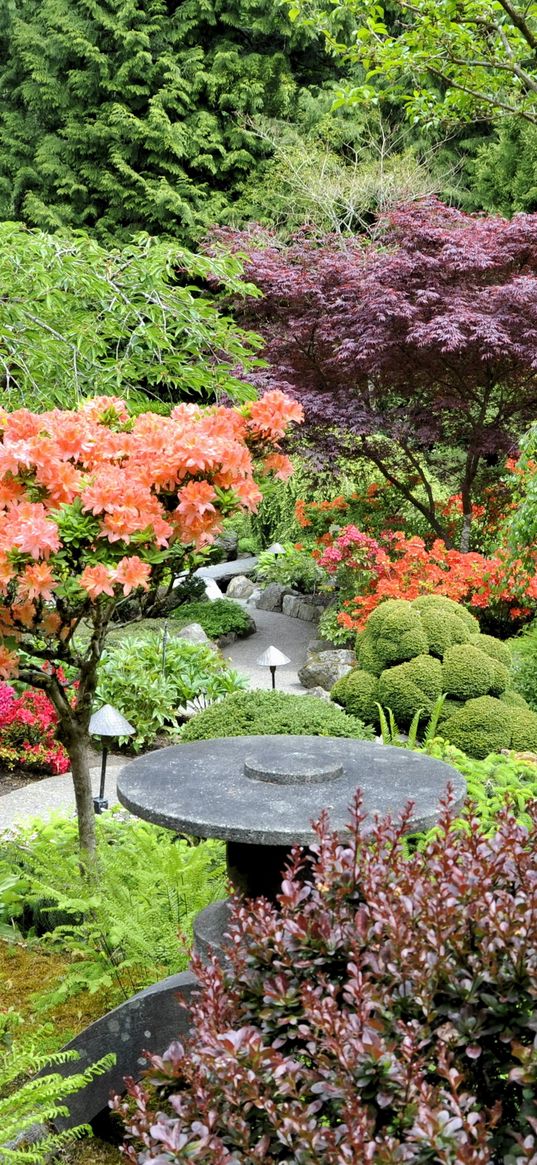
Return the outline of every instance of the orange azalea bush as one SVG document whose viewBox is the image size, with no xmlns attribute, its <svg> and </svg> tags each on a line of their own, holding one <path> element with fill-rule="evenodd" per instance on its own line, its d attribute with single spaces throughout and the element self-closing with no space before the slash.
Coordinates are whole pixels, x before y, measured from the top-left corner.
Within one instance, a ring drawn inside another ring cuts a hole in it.
<svg viewBox="0 0 537 1165">
<path fill-rule="evenodd" d="M 141 613 L 165 580 L 180 572 L 193 554 L 212 540 L 225 517 L 237 510 L 255 510 L 262 496 L 254 475 L 254 458 L 266 471 L 285 477 L 292 470 L 289 460 L 277 449 L 291 422 L 303 420 L 301 407 L 277 390 L 239 408 L 178 405 L 167 418 L 148 413 L 131 419 L 123 401 L 106 397 L 92 399 L 75 411 L 54 410 L 37 415 L 23 408 L 10 414 L 0 409 L 0 676 L 15 676 L 47 692 L 58 714 L 60 737 L 69 755 L 74 778 L 82 846 L 91 850 L 94 845 L 92 795 L 86 756 L 87 730 L 96 684 L 97 668 L 112 614 L 117 617 L 126 596 L 142 595 Z M 78 676 L 77 700 L 74 708 L 59 677 L 58 665 Z M 75 636 L 81 620 L 90 634 L 83 647 Z"/>
<path fill-rule="evenodd" d="M 402 532 L 386 533 L 378 541 L 349 524 L 335 535 L 324 535 L 324 548 L 314 552 L 318 562 L 328 573 L 336 576 L 345 598 L 338 619 L 341 626 L 350 630 L 362 630 L 370 613 L 385 599 L 414 599 L 423 594 L 439 594 L 480 609 L 495 607 L 514 621 L 537 610 L 537 563 L 525 564 L 519 559 L 514 560 L 502 549 L 492 556 L 449 549 L 439 538 L 429 547 L 418 537 L 407 538 Z"/>
</svg>

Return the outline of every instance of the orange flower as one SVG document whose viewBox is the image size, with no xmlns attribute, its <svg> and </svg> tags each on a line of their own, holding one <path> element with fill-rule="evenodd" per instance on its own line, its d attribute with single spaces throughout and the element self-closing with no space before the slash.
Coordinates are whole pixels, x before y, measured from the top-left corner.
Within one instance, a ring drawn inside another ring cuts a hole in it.
<svg viewBox="0 0 537 1165">
<path fill-rule="evenodd" d="M 53 597 L 53 587 L 56 583 L 50 567 L 47 563 L 41 562 L 26 567 L 19 581 L 19 593 L 31 600 L 39 598 L 50 601 Z"/>
<path fill-rule="evenodd" d="M 263 460 L 263 468 L 265 472 L 274 472 L 275 476 L 281 480 L 286 480 L 293 474 L 293 465 L 289 458 L 285 455 L 278 453 L 273 453 Z"/>
<path fill-rule="evenodd" d="M 0 677 L 6 679 L 16 675 L 18 668 L 18 662 L 16 654 L 7 649 L 6 647 L 0 644 Z"/>
<path fill-rule="evenodd" d="M 115 578 L 118 583 L 123 584 L 123 591 L 124 595 L 128 595 L 133 589 L 139 588 L 148 589 L 148 583 L 151 573 L 151 567 L 137 556 L 129 556 L 120 560 L 115 572 Z"/>
<path fill-rule="evenodd" d="M 114 576 L 111 570 L 103 564 L 100 563 L 93 566 L 87 566 L 82 573 L 79 579 L 79 584 L 88 594 L 91 599 L 95 599 L 103 593 L 113 597 L 114 591 Z"/>
</svg>

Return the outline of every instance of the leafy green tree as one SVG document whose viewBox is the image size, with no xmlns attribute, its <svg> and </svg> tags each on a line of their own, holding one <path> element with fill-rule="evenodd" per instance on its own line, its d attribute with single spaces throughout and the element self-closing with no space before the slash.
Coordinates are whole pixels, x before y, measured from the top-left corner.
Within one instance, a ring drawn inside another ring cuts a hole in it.
<svg viewBox="0 0 537 1165">
<path fill-rule="evenodd" d="M 6 407 L 75 407 L 86 395 L 119 393 L 131 399 L 142 393 L 165 400 L 191 399 L 213 400 L 225 394 L 241 401 L 252 394 L 236 376 L 240 368 L 247 371 L 256 350 L 256 340 L 222 315 L 208 290 L 200 291 L 210 277 L 222 279 L 229 290 L 244 291 L 238 261 L 193 255 L 172 241 L 159 241 L 144 235 L 128 246 L 109 251 L 87 236 L 52 235 L 14 223 L 0 222 L 0 380 Z"/>
<path fill-rule="evenodd" d="M 10 0 L 0 23 L 0 216 L 19 219 L 48 230 L 68 225 L 95 230 L 101 239 L 144 230 L 154 234 L 168 232 L 190 242 L 234 200 L 245 179 L 267 153 L 267 145 L 248 127 L 248 118 L 261 112 L 271 117 L 293 118 L 300 86 L 321 84 L 326 76 L 338 72 L 315 32 L 294 27 L 275 0 L 104 0 Z"/>
<path fill-rule="evenodd" d="M 501 125 L 497 133 L 482 145 L 475 160 L 472 186 L 475 199 L 480 208 L 508 215 L 521 211 L 530 212 L 537 210 L 537 128 L 520 120 L 510 120 Z"/>
<path fill-rule="evenodd" d="M 290 0 L 290 17 L 309 27 L 324 31 L 330 45 L 354 67 L 361 67 L 363 80 L 349 90 L 342 100 L 378 102 L 379 88 L 389 87 L 392 98 L 397 97 L 405 106 L 412 121 L 427 122 L 472 120 L 477 116 L 518 115 L 532 124 L 537 124 L 537 5 L 526 0 L 385 0 L 342 0 L 336 6 L 321 0 Z M 350 35 L 341 30 L 341 19 L 350 17 L 353 26 Z"/>
</svg>

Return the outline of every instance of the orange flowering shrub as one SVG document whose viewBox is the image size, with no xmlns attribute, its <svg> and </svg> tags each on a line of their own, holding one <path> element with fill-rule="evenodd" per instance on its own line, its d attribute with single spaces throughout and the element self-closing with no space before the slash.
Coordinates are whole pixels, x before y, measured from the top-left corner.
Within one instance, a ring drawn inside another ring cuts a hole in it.
<svg viewBox="0 0 537 1165">
<path fill-rule="evenodd" d="M 347 526 L 335 536 L 324 536 L 324 549 L 314 552 L 318 562 L 328 573 L 336 576 L 345 598 L 338 620 L 342 626 L 350 630 L 362 630 L 370 613 L 385 599 L 414 599 L 423 594 L 440 594 L 475 608 L 487 609 L 495 606 L 514 620 L 529 614 L 537 608 L 537 561 L 529 567 L 520 560 L 513 561 L 504 549 L 489 557 L 478 553 L 464 553 L 447 547 L 439 538 L 428 548 L 420 537 L 407 538 L 402 532 L 385 533 L 379 541 L 351 526 Z"/>
<path fill-rule="evenodd" d="M 37 415 L 23 408 L 10 414 L 0 409 L 0 676 L 18 675 L 28 683 L 46 690 L 58 713 L 61 737 L 69 753 L 73 770 L 80 765 L 80 742 L 85 739 L 96 682 L 96 670 L 110 619 L 123 599 L 135 592 L 150 601 L 166 575 L 180 573 L 191 555 L 208 543 L 220 529 L 223 518 L 238 509 L 255 510 L 262 496 L 254 476 L 254 455 L 271 472 L 286 476 L 291 465 L 277 447 L 292 421 L 302 421 L 302 407 L 277 390 L 238 409 L 179 404 L 167 418 L 148 413 L 131 419 L 123 401 L 106 397 L 93 398 L 76 411 L 54 410 Z M 75 667 L 80 678 L 76 708 L 72 708 L 55 670 L 59 664 Z M 81 619 L 90 630 L 89 645 L 83 649 L 73 641 Z"/>
</svg>

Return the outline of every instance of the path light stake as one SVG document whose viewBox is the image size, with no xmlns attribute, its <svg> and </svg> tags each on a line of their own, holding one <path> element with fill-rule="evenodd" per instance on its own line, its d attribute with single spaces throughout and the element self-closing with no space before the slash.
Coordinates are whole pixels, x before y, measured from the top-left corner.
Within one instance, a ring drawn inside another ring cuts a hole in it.
<svg viewBox="0 0 537 1165">
<path fill-rule="evenodd" d="M 269 667 L 272 679 L 272 689 L 274 690 L 276 686 L 275 682 L 276 670 L 277 666 L 284 666 L 290 663 L 290 659 L 275 647 L 271 645 L 266 650 L 256 661 L 258 666 Z"/>
<path fill-rule="evenodd" d="M 99 796 L 93 798 L 94 809 L 96 814 L 100 814 L 104 810 L 109 808 L 108 801 L 104 796 L 108 750 L 112 739 L 135 734 L 135 729 L 122 715 L 119 711 L 109 704 L 106 704 L 91 716 L 89 724 L 89 734 L 101 737 L 102 749 L 101 775 L 100 780 Z"/>
<path fill-rule="evenodd" d="M 267 553 L 270 553 L 276 557 L 287 554 L 285 548 L 281 543 L 276 542 L 267 547 Z"/>
</svg>

